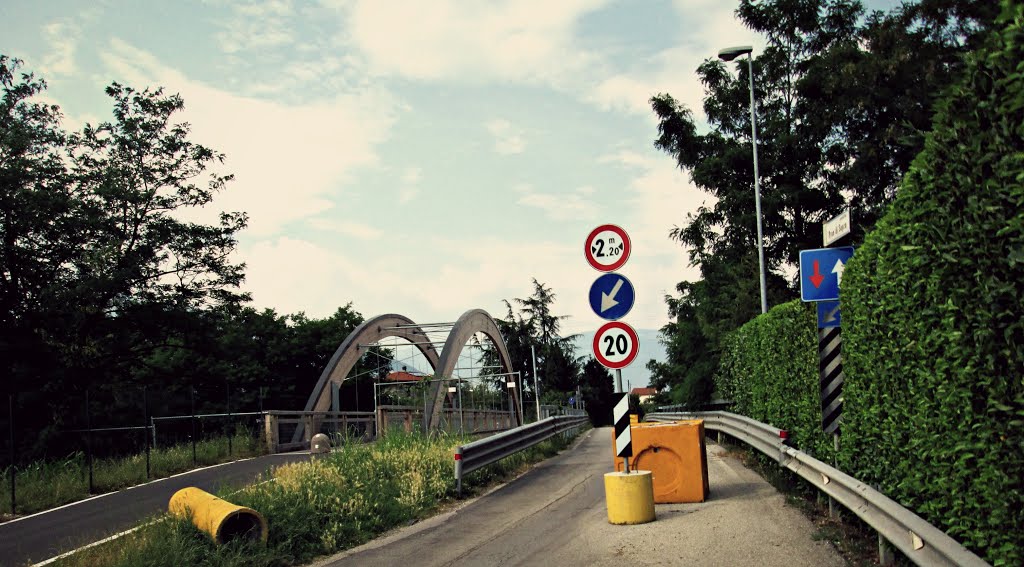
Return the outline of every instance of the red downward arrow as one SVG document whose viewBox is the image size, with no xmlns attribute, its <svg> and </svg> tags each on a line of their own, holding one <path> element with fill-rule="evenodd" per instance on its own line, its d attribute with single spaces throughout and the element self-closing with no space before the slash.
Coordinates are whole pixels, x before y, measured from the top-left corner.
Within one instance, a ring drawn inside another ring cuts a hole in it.
<svg viewBox="0 0 1024 567">
<path fill-rule="evenodd" d="M 815 288 L 819 288 L 824 279 L 824 276 L 820 274 L 819 261 L 814 259 L 813 264 L 813 275 L 809 277 L 811 281 Z"/>
</svg>

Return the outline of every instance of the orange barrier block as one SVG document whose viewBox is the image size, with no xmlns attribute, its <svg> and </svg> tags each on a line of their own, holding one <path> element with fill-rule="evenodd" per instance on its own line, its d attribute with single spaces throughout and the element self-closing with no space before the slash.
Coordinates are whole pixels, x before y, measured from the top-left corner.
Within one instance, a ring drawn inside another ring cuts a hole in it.
<svg viewBox="0 0 1024 567">
<path fill-rule="evenodd" d="M 709 493 L 706 451 L 703 420 L 687 420 L 668 423 L 642 423 L 630 426 L 633 455 L 630 459 L 630 470 L 651 471 L 655 503 L 689 503 L 705 501 Z M 612 442 L 615 471 L 623 471 L 622 459 L 614 458 L 614 437 Z"/>
</svg>

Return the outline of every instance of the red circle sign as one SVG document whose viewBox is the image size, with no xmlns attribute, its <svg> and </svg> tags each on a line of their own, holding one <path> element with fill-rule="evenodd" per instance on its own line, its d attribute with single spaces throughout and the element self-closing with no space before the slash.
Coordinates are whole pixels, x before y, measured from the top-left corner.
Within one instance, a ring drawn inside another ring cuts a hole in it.
<svg viewBox="0 0 1024 567">
<path fill-rule="evenodd" d="M 596 359 L 604 366 L 611 369 L 620 369 L 629 365 L 637 357 L 639 346 L 639 340 L 636 331 L 629 325 L 620 321 L 614 321 L 605 324 L 595 334 L 593 342 L 593 349 Z"/>
<path fill-rule="evenodd" d="M 602 272 L 610 272 L 618 269 L 626 263 L 631 251 L 630 239 L 625 230 L 615 225 L 607 224 L 595 228 L 588 236 L 585 243 L 585 255 L 592 268 Z"/>
</svg>

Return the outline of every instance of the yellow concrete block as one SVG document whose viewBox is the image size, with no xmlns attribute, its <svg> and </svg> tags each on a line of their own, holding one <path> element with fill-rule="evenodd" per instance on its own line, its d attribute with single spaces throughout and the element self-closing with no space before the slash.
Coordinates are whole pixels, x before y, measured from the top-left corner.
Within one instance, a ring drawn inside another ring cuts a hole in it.
<svg viewBox="0 0 1024 567">
<path fill-rule="evenodd" d="M 268 527 L 266 521 L 261 514 L 249 508 L 236 505 L 226 501 L 195 487 L 187 487 L 176 492 L 171 498 L 169 504 L 169 512 L 173 515 L 181 517 L 189 517 L 197 528 L 211 536 L 216 543 L 222 544 L 241 538 L 260 541 L 266 543 L 268 536 Z"/>
<path fill-rule="evenodd" d="M 620 525 L 629 524 L 640 524 L 655 521 L 655 514 L 652 477 L 650 471 L 637 471 L 629 473 L 615 472 L 605 474 L 604 479 L 608 520 L 612 524 Z"/>
</svg>

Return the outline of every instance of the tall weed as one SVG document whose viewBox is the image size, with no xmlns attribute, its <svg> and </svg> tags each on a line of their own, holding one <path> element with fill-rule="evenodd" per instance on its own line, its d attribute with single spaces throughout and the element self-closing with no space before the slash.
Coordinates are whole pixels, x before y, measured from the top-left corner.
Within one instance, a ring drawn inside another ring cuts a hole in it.
<svg viewBox="0 0 1024 567">
<path fill-rule="evenodd" d="M 445 435 L 428 437 L 417 434 L 391 433 L 372 444 L 345 444 L 327 455 L 311 457 L 311 461 L 284 465 L 274 470 L 274 481 L 251 486 L 225 499 L 261 512 L 269 524 L 269 538 L 266 545 L 242 543 L 218 547 L 186 521 L 171 519 L 148 526 L 132 535 L 63 559 L 58 565 L 110 567 L 201 565 L 224 567 L 240 565 L 281 566 L 307 563 L 317 557 L 355 547 L 386 531 L 435 513 L 441 505 L 455 498 L 453 449 L 467 439 Z M 521 471 L 527 465 L 555 454 L 567 445 L 568 438 L 556 437 L 470 475 L 464 483 L 472 492 Z"/>
</svg>

